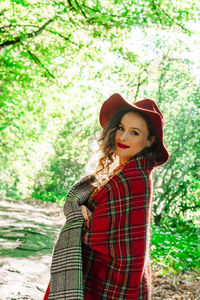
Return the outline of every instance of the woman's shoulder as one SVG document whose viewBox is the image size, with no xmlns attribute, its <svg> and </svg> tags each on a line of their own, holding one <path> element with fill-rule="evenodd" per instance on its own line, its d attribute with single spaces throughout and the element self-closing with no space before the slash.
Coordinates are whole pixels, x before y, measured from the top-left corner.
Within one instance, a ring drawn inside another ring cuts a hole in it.
<svg viewBox="0 0 200 300">
<path fill-rule="evenodd" d="M 149 164 L 146 158 L 140 158 L 136 159 L 132 159 L 124 165 L 122 169 L 111 178 L 101 187 L 94 198 L 102 198 L 113 189 L 117 189 L 120 187 L 118 186 L 122 186 L 126 189 L 126 185 L 135 184 L 135 182 L 150 180 L 149 179 L 152 168 Z"/>
<path fill-rule="evenodd" d="M 134 159 L 132 159 L 124 165 L 121 171 L 123 173 L 127 176 L 132 176 L 132 175 L 141 173 L 150 174 L 151 170 L 152 172 L 153 167 L 152 167 L 147 159 L 143 157 Z"/>
<path fill-rule="evenodd" d="M 140 159 L 132 159 L 124 165 L 122 169 L 109 180 L 105 187 L 107 190 L 117 186 L 122 185 L 125 187 L 127 185 L 138 183 L 141 181 L 148 181 L 150 178 L 152 168 L 149 164 L 147 160 L 144 158 Z"/>
</svg>

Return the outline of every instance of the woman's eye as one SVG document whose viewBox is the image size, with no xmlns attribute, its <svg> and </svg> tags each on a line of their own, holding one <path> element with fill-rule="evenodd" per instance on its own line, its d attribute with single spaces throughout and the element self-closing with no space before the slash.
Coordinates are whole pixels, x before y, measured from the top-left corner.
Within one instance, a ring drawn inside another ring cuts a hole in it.
<svg viewBox="0 0 200 300">
<path fill-rule="evenodd" d="M 134 135 L 138 135 L 140 134 L 136 131 L 132 131 L 131 134 Z"/>
<path fill-rule="evenodd" d="M 116 129 L 123 131 L 123 127 L 122 126 L 118 126 L 118 128 Z"/>
</svg>

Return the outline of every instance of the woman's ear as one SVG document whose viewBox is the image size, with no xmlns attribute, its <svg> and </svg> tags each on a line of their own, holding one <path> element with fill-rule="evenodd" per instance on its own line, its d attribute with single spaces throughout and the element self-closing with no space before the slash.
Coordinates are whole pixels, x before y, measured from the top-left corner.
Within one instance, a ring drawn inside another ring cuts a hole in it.
<svg viewBox="0 0 200 300">
<path fill-rule="evenodd" d="M 150 147 L 155 141 L 155 136 L 150 136 L 147 142 L 147 147 Z"/>
</svg>

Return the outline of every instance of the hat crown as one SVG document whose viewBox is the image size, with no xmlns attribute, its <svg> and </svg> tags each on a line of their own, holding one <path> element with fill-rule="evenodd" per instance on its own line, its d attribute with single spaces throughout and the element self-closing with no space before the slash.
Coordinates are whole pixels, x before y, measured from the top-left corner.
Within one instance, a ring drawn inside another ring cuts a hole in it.
<svg viewBox="0 0 200 300">
<path fill-rule="evenodd" d="M 134 105 L 146 111 L 148 110 L 150 112 L 158 113 L 160 116 L 162 120 L 163 118 L 163 116 L 157 105 L 153 100 L 149 99 L 143 99 L 143 100 L 135 102 Z"/>
</svg>

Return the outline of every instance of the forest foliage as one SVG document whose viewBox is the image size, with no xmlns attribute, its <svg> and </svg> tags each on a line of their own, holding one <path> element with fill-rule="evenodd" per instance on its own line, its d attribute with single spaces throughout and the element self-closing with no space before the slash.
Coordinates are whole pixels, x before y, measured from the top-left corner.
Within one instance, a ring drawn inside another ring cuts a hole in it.
<svg viewBox="0 0 200 300">
<path fill-rule="evenodd" d="M 199 207 L 200 191 L 199 171 L 200 87 L 200 53 L 199 49 L 200 35 L 199 29 L 200 21 L 198 1 L 136 0 L 125 1 L 119 0 L 96 1 L 58 0 L 12 0 L 0 2 L 0 91 L 1 95 L 0 106 L 1 111 L 0 136 L 1 171 L 0 175 L 1 191 L 3 196 L 19 198 L 33 198 L 62 203 L 70 186 L 85 172 L 85 166 L 92 152 L 93 141 L 99 136 L 98 112 L 102 102 L 114 92 L 119 92 L 128 100 L 133 102 L 146 97 L 154 99 L 159 105 L 165 117 L 165 133 L 166 145 L 170 153 L 170 159 L 167 164 L 154 171 L 155 192 L 154 203 L 154 221 L 156 225 L 162 224 L 171 218 L 193 220 Z"/>
</svg>

